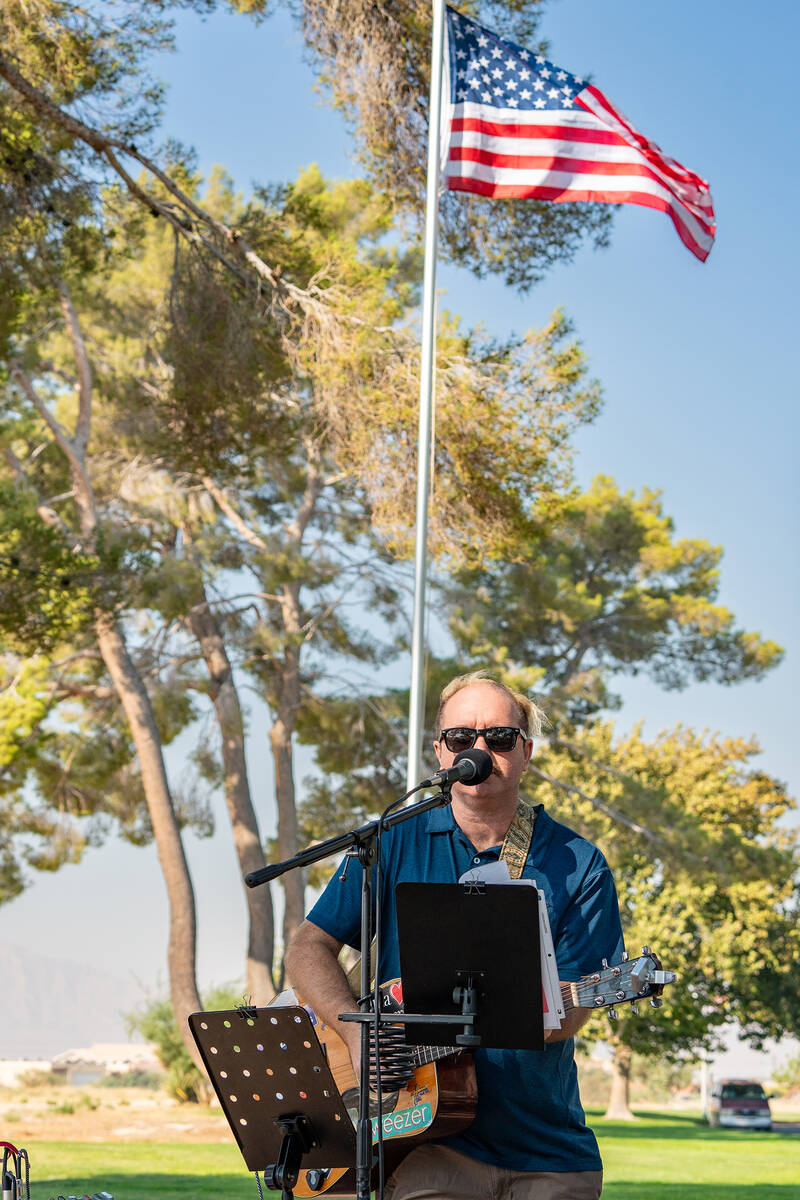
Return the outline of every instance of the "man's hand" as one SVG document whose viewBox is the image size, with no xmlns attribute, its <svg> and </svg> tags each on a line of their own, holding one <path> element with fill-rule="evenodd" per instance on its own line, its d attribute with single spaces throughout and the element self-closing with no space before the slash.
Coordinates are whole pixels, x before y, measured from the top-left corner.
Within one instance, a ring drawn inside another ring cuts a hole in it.
<svg viewBox="0 0 800 1200">
<path fill-rule="evenodd" d="M 589 1018 L 594 1010 L 580 1007 L 575 1007 L 567 1011 L 559 1029 L 545 1029 L 544 1034 L 544 1042 L 558 1042 L 567 1040 L 575 1036 Z"/>
</svg>

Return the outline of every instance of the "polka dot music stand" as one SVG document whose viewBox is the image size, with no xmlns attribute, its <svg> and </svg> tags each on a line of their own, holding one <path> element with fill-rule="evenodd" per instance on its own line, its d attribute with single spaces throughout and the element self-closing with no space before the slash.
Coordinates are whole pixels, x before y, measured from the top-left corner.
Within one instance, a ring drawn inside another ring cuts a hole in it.
<svg viewBox="0 0 800 1200">
<path fill-rule="evenodd" d="M 356 1140 L 354 1127 L 334 1081 L 308 1012 L 300 1007 L 241 1007 L 233 1010 L 195 1013 L 189 1016 L 189 1025 L 216 1093 L 249 1170 L 264 1173 L 266 1186 L 281 1191 L 283 1200 L 291 1200 L 301 1167 L 310 1172 L 356 1165 Z"/>
</svg>

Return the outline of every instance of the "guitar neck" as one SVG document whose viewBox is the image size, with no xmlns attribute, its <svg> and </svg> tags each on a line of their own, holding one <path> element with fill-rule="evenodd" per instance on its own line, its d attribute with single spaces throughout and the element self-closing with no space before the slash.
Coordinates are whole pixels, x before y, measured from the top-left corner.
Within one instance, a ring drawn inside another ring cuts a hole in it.
<svg viewBox="0 0 800 1200">
<path fill-rule="evenodd" d="M 642 956 L 631 961 L 625 954 L 620 963 L 610 967 L 604 958 L 601 969 L 574 982 L 560 981 L 560 991 L 565 1014 L 577 1008 L 598 1009 L 635 1001 L 647 996 L 654 1007 L 660 1007 L 663 986 L 676 980 L 675 974 L 662 969 L 660 961 L 648 947 L 643 947 Z M 419 1046 L 413 1048 L 414 1066 L 420 1066 L 459 1052 L 459 1046 Z"/>
<path fill-rule="evenodd" d="M 459 1052 L 461 1048 L 456 1046 L 416 1046 L 413 1057 L 415 1067 L 430 1063 Z M 563 1006 L 565 1013 L 579 1006 L 575 993 L 575 985 L 568 982 L 561 981 L 560 986 Z"/>
<path fill-rule="evenodd" d="M 414 1047 L 413 1060 L 415 1067 L 434 1062 L 459 1052 L 463 1048 L 456 1046 L 440 1046 L 420 1046 Z"/>
</svg>

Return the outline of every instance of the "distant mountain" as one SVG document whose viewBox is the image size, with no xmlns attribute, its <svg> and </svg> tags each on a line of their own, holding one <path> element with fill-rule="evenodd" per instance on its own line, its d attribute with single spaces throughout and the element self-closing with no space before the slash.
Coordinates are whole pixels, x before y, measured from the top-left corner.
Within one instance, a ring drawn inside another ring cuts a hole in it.
<svg viewBox="0 0 800 1200">
<path fill-rule="evenodd" d="M 131 1040 L 125 1029 L 124 1014 L 137 1007 L 142 1001 L 141 988 L 132 980 L 125 982 L 95 967 L 71 960 L 45 957 L 22 947 L 0 942 L 0 1059 L 45 1058 L 71 1048 L 88 1046 L 95 1042 L 119 1042 Z"/>
</svg>

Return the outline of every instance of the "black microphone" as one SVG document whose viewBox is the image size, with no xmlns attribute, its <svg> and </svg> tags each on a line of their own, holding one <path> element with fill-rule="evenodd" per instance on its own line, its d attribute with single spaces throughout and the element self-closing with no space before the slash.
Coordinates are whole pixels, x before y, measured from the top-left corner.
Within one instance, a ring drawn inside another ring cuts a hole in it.
<svg viewBox="0 0 800 1200">
<path fill-rule="evenodd" d="M 459 782 L 470 785 L 476 785 L 487 779 L 492 774 L 493 766 L 493 761 L 489 753 L 481 749 L 471 748 L 457 754 L 451 767 L 441 769 L 428 779 L 422 781 L 418 788 L 438 786 Z"/>
</svg>

